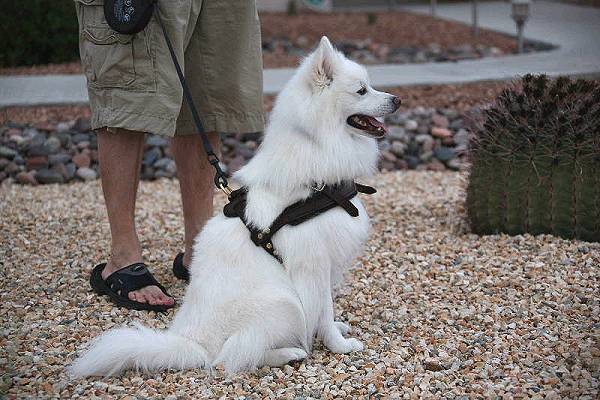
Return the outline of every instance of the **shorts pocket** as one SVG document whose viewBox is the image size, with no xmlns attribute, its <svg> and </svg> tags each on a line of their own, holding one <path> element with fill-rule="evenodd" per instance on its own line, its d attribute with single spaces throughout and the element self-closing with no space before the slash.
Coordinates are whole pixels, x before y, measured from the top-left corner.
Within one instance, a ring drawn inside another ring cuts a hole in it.
<svg viewBox="0 0 600 400">
<path fill-rule="evenodd" d="M 128 86 L 134 83 L 136 78 L 132 41 L 134 36 L 120 34 L 107 27 L 85 27 L 82 33 L 82 57 L 86 76 L 90 85 L 98 88 L 119 87 Z"/>
<path fill-rule="evenodd" d="M 80 54 L 84 72 L 87 78 L 89 87 L 98 89 L 113 88 L 128 90 L 150 92 L 156 91 L 156 80 L 149 33 L 152 28 L 150 23 L 145 30 L 134 35 L 120 34 L 109 27 L 104 17 L 103 0 L 75 0 L 80 28 Z"/>
</svg>

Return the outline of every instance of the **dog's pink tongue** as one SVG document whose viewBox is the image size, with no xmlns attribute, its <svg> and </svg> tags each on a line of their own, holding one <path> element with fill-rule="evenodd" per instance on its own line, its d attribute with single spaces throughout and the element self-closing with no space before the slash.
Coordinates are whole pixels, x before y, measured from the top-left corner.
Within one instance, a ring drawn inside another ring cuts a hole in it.
<svg viewBox="0 0 600 400">
<path fill-rule="evenodd" d="M 368 119 L 370 124 L 376 127 L 381 128 L 386 132 L 387 132 L 387 128 L 384 123 L 383 123 L 379 121 L 375 118 L 370 116 L 367 116 Z"/>
</svg>

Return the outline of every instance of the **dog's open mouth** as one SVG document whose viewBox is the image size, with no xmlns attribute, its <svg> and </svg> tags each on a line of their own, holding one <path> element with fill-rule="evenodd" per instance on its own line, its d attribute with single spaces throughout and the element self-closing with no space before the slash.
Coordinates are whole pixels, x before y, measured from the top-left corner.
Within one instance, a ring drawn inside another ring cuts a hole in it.
<svg viewBox="0 0 600 400">
<path fill-rule="evenodd" d="M 373 117 L 361 114 L 355 114 L 348 117 L 347 122 L 349 125 L 355 128 L 364 132 L 369 136 L 376 138 L 381 138 L 386 134 L 387 130 L 384 124 L 379 121 Z"/>
</svg>

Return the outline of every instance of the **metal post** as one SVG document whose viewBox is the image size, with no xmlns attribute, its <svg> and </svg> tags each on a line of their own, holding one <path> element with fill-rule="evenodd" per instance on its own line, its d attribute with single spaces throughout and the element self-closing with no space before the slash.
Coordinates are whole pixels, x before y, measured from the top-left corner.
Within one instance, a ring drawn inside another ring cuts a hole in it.
<svg viewBox="0 0 600 400">
<path fill-rule="evenodd" d="M 523 34 L 524 26 L 530 14 L 530 0 L 512 0 L 512 12 L 511 16 L 516 23 L 517 31 L 517 47 L 518 53 L 522 53 L 524 50 L 524 36 Z"/>
<path fill-rule="evenodd" d="M 517 25 L 517 38 L 518 42 L 517 45 L 517 50 L 519 54 L 523 53 L 524 49 L 524 40 L 523 33 L 525 22 L 526 21 L 518 21 L 516 25 Z"/>
<path fill-rule="evenodd" d="M 437 0 L 431 0 L 430 3 L 430 8 L 432 18 L 437 16 Z"/>
<path fill-rule="evenodd" d="M 473 0 L 472 3 L 472 24 L 473 36 L 477 39 L 479 38 L 479 34 L 478 13 L 478 0 Z"/>
</svg>

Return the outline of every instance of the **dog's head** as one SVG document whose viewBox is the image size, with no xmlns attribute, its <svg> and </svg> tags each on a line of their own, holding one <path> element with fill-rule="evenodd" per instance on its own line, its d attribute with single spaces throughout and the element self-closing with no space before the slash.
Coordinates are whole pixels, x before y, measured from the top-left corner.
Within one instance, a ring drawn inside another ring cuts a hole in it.
<svg viewBox="0 0 600 400">
<path fill-rule="evenodd" d="M 375 90 L 371 86 L 366 69 L 335 50 L 327 38 L 323 37 L 315 51 L 309 55 L 277 96 L 263 140 L 256 157 L 237 174 L 237 178 L 249 185 L 267 182 L 269 186 L 290 188 L 316 182 L 333 183 L 369 175 L 376 171 L 379 152 L 376 139 L 385 136 L 386 128 L 378 119 L 397 110 L 401 100 L 393 95 Z M 260 171 L 269 171 L 268 176 L 261 175 Z M 277 170 L 276 174 L 271 173 L 273 169 Z"/>
<path fill-rule="evenodd" d="M 399 107 L 401 102 L 399 98 L 388 93 L 377 91 L 371 87 L 369 77 L 365 68 L 355 62 L 348 59 L 341 53 L 333 48 L 328 38 L 324 36 L 316 50 L 308 57 L 301 70 L 313 98 L 313 102 L 323 107 L 323 112 L 334 114 L 335 117 L 343 119 L 347 132 L 375 138 L 384 137 L 387 128 L 377 118 L 396 111 Z"/>
</svg>

